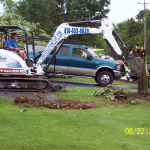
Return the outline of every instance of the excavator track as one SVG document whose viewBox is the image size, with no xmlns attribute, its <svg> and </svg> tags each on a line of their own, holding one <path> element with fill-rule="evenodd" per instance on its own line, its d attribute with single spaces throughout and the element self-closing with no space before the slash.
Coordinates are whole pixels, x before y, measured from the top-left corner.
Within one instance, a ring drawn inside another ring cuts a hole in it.
<svg viewBox="0 0 150 150">
<path fill-rule="evenodd" d="M 35 91 L 39 92 L 42 91 L 47 90 L 49 89 L 51 85 L 50 81 L 45 78 L 37 77 L 0 77 L 0 91 L 12 91 L 21 92 L 19 91 L 26 92 L 30 92 Z"/>
</svg>

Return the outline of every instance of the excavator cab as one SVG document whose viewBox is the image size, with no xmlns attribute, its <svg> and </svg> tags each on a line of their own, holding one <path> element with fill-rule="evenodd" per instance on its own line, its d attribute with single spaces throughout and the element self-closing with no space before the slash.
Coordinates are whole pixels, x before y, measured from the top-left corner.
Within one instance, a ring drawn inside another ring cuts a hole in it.
<svg viewBox="0 0 150 150">
<path fill-rule="evenodd" d="M 34 40 L 34 36 L 33 32 L 26 28 L 18 26 L 0 26 L 1 38 L 2 38 L 1 43 L 2 44 L 0 50 L 0 90 L 7 91 L 5 90 L 14 91 L 19 91 L 17 92 L 24 91 L 43 91 L 49 89 L 49 88 L 51 85 L 52 84 L 48 80 L 41 76 L 37 76 L 32 70 L 33 67 L 34 69 L 35 57 L 35 51 Z M 7 50 L 5 45 L 3 43 L 3 35 L 5 35 L 5 42 L 7 41 L 10 36 L 10 30 L 16 31 L 18 29 L 23 31 L 25 35 L 19 38 L 24 38 L 25 40 L 26 48 L 25 46 L 26 53 L 27 59 L 26 57 L 26 62 L 18 55 L 12 52 Z M 28 40 L 29 38 L 27 33 L 29 32 L 31 34 L 32 38 L 29 39 L 32 40 L 33 58 L 33 60 L 32 61 L 29 57 Z"/>
<path fill-rule="evenodd" d="M 34 37 L 34 33 L 30 30 L 24 27 L 18 26 L 6 25 L 8 26 L 0 26 L 1 38 L 1 45 L 0 49 L 3 50 L 7 50 L 7 42 L 10 36 L 10 32 L 8 31 L 13 30 L 13 31 L 16 30 L 14 31 L 18 30 L 22 30 L 24 33 L 23 37 L 22 35 L 19 35 L 18 38 L 20 38 L 25 39 L 25 43 L 26 45 L 25 49 L 27 57 L 26 59 L 26 63 L 28 67 L 33 67 L 34 59 L 33 60 L 29 58 L 29 54 L 28 43 L 28 31 L 31 35 L 32 45 L 33 54 L 33 58 L 35 58 L 35 52 Z"/>
</svg>

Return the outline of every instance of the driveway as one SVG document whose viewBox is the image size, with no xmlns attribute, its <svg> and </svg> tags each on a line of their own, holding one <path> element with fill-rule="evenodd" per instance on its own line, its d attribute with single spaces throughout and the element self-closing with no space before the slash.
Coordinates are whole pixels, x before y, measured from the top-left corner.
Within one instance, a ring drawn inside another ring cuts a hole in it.
<svg viewBox="0 0 150 150">
<path fill-rule="evenodd" d="M 103 88 L 100 86 L 96 83 L 82 82 L 76 81 L 62 80 L 53 79 L 49 79 L 52 83 L 53 85 L 57 85 L 62 81 L 69 87 L 83 87 L 98 88 Z M 114 87 L 118 89 L 125 88 L 129 90 L 136 91 L 138 90 L 138 87 L 136 86 L 122 85 L 111 85 Z"/>
</svg>

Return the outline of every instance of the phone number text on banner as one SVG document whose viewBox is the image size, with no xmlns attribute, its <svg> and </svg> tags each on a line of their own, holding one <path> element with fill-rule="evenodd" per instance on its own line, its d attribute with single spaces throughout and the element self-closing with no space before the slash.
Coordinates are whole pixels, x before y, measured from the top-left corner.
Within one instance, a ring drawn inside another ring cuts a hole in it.
<svg viewBox="0 0 150 150">
<path fill-rule="evenodd" d="M 82 34 L 89 33 L 89 28 L 65 28 L 64 31 L 65 34 Z"/>
</svg>

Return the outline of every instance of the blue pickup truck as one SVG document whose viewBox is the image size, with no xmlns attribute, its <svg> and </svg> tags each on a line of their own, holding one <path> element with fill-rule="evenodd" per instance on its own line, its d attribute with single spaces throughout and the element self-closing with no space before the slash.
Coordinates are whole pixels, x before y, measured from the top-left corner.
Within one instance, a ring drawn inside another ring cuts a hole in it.
<svg viewBox="0 0 150 150">
<path fill-rule="evenodd" d="M 88 47 L 84 46 L 69 44 L 64 44 L 61 48 L 56 57 L 50 65 L 46 72 L 49 73 L 54 73 L 69 76 L 83 76 L 88 78 L 90 77 L 94 78 L 97 83 L 101 86 L 107 86 L 107 85 L 112 83 L 114 78 L 116 80 L 117 80 L 121 78 L 122 75 L 123 77 L 125 73 L 125 69 L 124 65 L 116 61 L 99 58 L 97 54 L 95 52 L 91 51 L 88 50 Z M 43 63 L 43 67 L 46 65 L 52 56 L 53 52 L 50 53 L 52 54 L 48 55 L 48 56 Z M 29 57 L 32 58 L 33 58 L 33 54 L 31 53 L 29 53 Z M 38 54 L 39 53 L 36 53 L 36 57 Z"/>
</svg>

